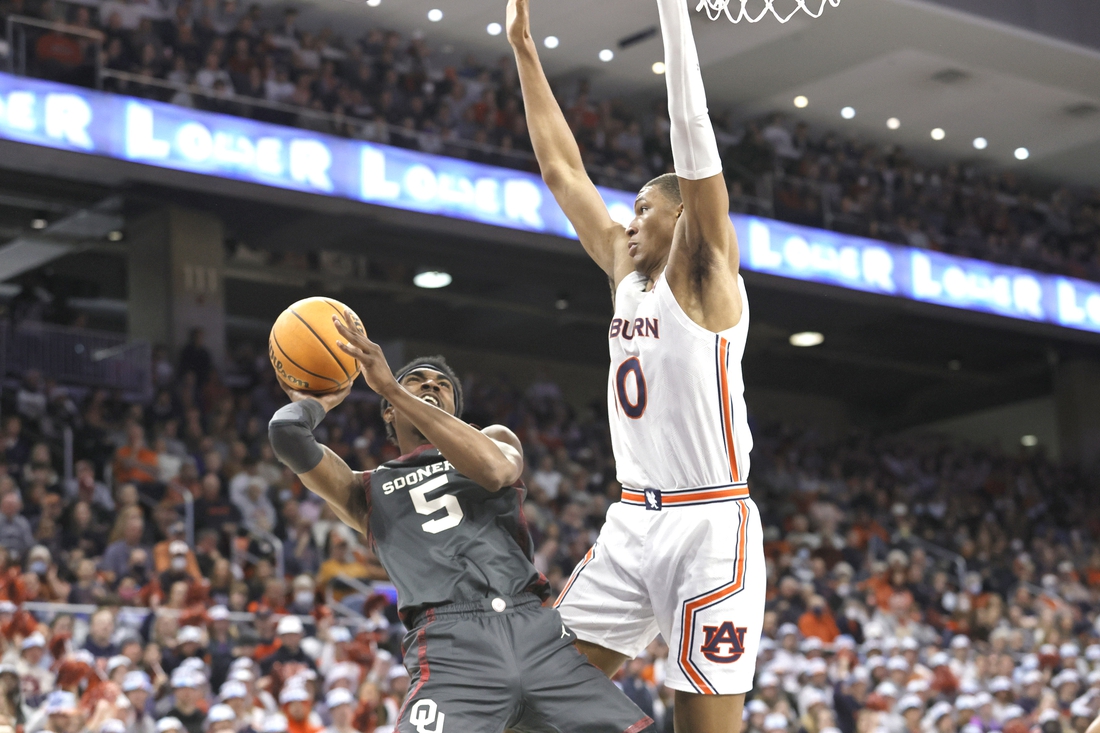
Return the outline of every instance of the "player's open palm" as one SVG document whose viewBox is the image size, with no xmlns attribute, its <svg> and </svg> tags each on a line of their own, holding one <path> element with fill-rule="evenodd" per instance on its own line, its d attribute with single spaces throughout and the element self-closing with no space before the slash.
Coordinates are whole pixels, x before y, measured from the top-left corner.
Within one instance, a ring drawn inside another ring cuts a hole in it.
<svg viewBox="0 0 1100 733">
<path fill-rule="evenodd" d="M 530 35 L 529 0 L 509 0 L 506 19 L 509 42 L 514 45 L 523 44 Z"/>
<path fill-rule="evenodd" d="M 384 394 L 397 384 L 382 349 L 368 338 L 365 333 L 355 331 L 348 327 L 347 323 L 353 322 L 353 314 L 346 310 L 345 314 L 346 322 L 334 315 L 333 320 L 339 333 L 346 341 L 337 341 L 337 346 L 346 353 L 355 358 L 360 363 L 360 370 L 370 388 L 379 394 Z"/>
</svg>

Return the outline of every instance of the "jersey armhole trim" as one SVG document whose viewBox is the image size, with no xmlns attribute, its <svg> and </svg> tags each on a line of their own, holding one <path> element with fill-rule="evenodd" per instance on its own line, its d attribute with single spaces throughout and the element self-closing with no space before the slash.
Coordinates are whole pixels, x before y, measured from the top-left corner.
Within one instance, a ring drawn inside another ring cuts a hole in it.
<svg viewBox="0 0 1100 733">
<path fill-rule="evenodd" d="M 730 337 L 738 328 L 747 323 L 749 313 L 747 297 L 741 275 L 737 274 L 737 285 L 742 308 L 741 316 L 736 324 L 722 331 L 711 331 L 692 320 L 686 313 L 678 301 L 667 280 L 665 273 L 662 273 L 655 284 L 652 292 L 659 297 L 658 288 L 664 288 L 667 292 L 673 314 L 681 324 L 699 334 L 709 337 L 719 336 Z"/>
</svg>

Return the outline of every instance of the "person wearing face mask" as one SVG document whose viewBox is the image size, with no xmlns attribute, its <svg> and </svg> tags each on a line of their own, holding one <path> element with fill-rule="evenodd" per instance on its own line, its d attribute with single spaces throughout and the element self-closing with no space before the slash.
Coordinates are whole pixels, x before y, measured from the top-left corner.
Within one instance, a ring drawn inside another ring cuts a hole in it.
<svg viewBox="0 0 1100 733">
<path fill-rule="evenodd" d="M 293 582 L 293 594 L 291 606 L 288 610 L 290 613 L 298 615 L 307 615 L 312 613 L 314 609 L 316 601 L 316 592 L 313 578 L 307 575 L 298 575 Z"/>
<path fill-rule="evenodd" d="M 195 579 L 188 570 L 188 558 L 190 551 L 187 545 L 183 541 L 175 540 L 169 546 L 170 559 L 167 569 L 162 572 L 159 577 L 161 589 L 168 589 L 178 582 L 184 582 L 190 585 Z"/>
<path fill-rule="evenodd" d="M 800 618 L 798 622 L 799 631 L 806 638 L 815 637 L 827 644 L 831 644 L 840 633 L 834 617 L 827 607 L 824 597 L 815 594 L 811 597 L 808 609 Z"/>
<path fill-rule="evenodd" d="M 185 543 L 186 535 L 184 522 L 176 522 L 169 527 L 166 539 L 156 544 L 153 549 L 153 563 L 155 572 L 161 574 L 170 571 L 186 570 L 190 580 L 201 581 L 203 577 L 198 561 L 190 547 Z M 182 554 L 185 558 L 182 568 L 177 558 L 178 554 Z M 179 550 L 177 543 L 183 544 L 183 551 L 173 552 L 173 549 Z"/>
</svg>

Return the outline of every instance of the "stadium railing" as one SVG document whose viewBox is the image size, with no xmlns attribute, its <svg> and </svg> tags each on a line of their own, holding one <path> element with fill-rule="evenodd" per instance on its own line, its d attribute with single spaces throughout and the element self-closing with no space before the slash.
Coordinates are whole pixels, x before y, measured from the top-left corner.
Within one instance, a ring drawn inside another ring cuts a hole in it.
<svg viewBox="0 0 1100 733">
<path fill-rule="evenodd" d="M 147 341 L 130 340 L 123 334 L 41 323 L 22 322 L 13 327 L 9 322 L 0 326 L 3 342 L 2 355 L 3 373 L 19 378 L 29 370 L 36 370 L 59 383 L 114 390 L 144 399 L 152 397 L 152 347 Z"/>
<path fill-rule="evenodd" d="M 41 77 L 77 85 L 101 88 L 102 52 L 104 34 L 98 30 L 19 15 L 7 16 L 4 48 L 0 48 L 0 58 L 6 57 L 8 70 L 15 75 Z M 52 35 L 58 36 L 60 40 L 75 41 L 82 59 L 81 63 L 71 64 L 59 56 L 41 57 L 33 45 Z M 90 50 L 83 47 L 90 44 Z"/>
</svg>

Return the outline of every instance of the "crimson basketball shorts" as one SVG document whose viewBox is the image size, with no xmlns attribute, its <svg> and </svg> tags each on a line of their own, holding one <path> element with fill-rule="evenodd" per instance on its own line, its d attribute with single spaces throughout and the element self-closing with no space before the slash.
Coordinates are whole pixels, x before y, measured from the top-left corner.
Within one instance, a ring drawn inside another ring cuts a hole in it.
<svg viewBox="0 0 1100 733">
<path fill-rule="evenodd" d="M 733 695 L 748 692 L 752 687 L 765 607 L 766 570 L 759 513 L 744 484 L 706 489 L 669 491 L 623 489 L 623 501 L 611 506 L 597 542 L 578 565 L 555 604 L 566 624 L 580 639 L 634 658 L 660 634 L 669 645 L 666 685 L 675 690 L 705 694 Z"/>
</svg>

